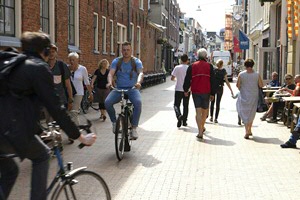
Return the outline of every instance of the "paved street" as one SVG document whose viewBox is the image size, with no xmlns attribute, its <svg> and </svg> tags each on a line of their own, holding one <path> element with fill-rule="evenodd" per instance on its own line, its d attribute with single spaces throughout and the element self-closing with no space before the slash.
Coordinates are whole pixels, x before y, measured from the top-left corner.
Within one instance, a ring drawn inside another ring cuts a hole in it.
<svg viewBox="0 0 300 200">
<path fill-rule="evenodd" d="M 143 111 L 139 128 L 140 138 L 133 142 L 132 151 L 126 154 L 120 163 L 115 156 L 114 141 L 109 120 L 102 122 L 98 120 L 99 115 L 96 111 L 90 110 L 86 117 L 92 120 L 97 131 L 98 139 L 95 146 L 78 150 L 77 145 L 65 145 L 64 155 L 65 161 L 74 161 L 74 167 L 87 166 L 101 175 L 108 183 L 113 199 L 118 200 L 151 200 L 156 199 L 167 200 L 232 199 L 236 200 L 243 199 L 300 199 L 299 189 L 300 185 L 300 159 L 299 150 L 291 149 L 281 149 L 279 145 L 288 139 L 290 134 L 288 129 L 280 123 L 276 124 L 269 124 L 258 119 L 263 114 L 257 114 L 254 123 L 253 133 L 254 138 L 250 140 L 244 140 L 244 127 L 237 125 L 237 114 L 235 110 L 235 100 L 230 97 L 229 89 L 225 87 L 218 124 L 207 122 L 204 142 L 196 139 L 197 130 L 194 117 L 195 113 L 192 99 L 191 98 L 188 126 L 179 128 L 175 127 L 177 122 L 173 108 L 174 82 L 169 81 L 169 76 L 167 82 L 159 85 L 142 90 L 143 102 Z M 27 160 L 20 164 L 20 174 L 10 199 L 28 199 L 30 174 L 30 164 Z M 56 160 L 51 160 L 50 178 L 54 174 L 56 167 Z M 235 84 L 231 87 L 237 92 Z"/>
</svg>

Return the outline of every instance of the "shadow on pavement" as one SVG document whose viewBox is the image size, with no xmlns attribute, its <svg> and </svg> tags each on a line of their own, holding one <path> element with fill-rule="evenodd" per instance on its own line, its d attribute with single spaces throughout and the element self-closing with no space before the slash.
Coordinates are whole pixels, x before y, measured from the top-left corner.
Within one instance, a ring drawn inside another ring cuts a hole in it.
<svg viewBox="0 0 300 200">
<path fill-rule="evenodd" d="M 279 145 L 284 143 L 285 142 L 277 138 L 264 138 L 257 136 L 254 135 L 252 140 L 258 143 L 273 144 L 277 144 Z"/>
</svg>

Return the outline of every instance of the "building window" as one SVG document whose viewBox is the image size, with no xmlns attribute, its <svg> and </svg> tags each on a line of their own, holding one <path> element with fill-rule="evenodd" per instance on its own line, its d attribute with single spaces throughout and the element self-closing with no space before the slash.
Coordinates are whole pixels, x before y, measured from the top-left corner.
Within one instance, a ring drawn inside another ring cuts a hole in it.
<svg viewBox="0 0 300 200">
<path fill-rule="evenodd" d="M 69 13 L 68 18 L 68 44 L 72 46 L 74 47 L 69 47 L 71 51 L 76 51 L 78 50 L 79 42 L 79 0 L 69 0 L 68 2 L 69 10 L 68 8 Z M 78 47 L 75 47 L 76 46 Z"/>
<path fill-rule="evenodd" d="M 139 0 L 139 8 L 142 9 L 143 9 L 143 0 Z"/>
<path fill-rule="evenodd" d="M 107 45 L 106 39 L 107 35 L 106 37 L 106 18 L 104 17 L 102 17 L 102 50 L 103 48 L 102 53 L 106 53 L 106 43 Z"/>
<path fill-rule="evenodd" d="M 15 1 L 13 0 L 9 1 L 0 1 L 0 35 L 3 36 L 8 36 L 12 37 L 16 36 L 15 27 Z"/>
<path fill-rule="evenodd" d="M 134 24 L 132 22 L 130 25 L 131 36 L 131 40 L 132 52 L 134 55 L 134 30 L 135 32 L 134 28 Z"/>
<path fill-rule="evenodd" d="M 40 0 L 40 26 L 42 31 L 46 33 L 50 34 L 50 24 L 49 7 L 49 0 Z"/>
<path fill-rule="evenodd" d="M 93 25 L 94 35 L 94 51 L 97 52 L 99 51 L 98 45 L 99 47 L 98 40 L 98 34 L 99 36 L 98 31 L 99 27 L 98 26 L 98 14 L 96 13 L 94 13 Z"/>
<path fill-rule="evenodd" d="M 110 32 L 110 51 L 112 55 L 114 52 L 114 31 L 113 20 L 110 20 L 110 29 L 111 27 Z"/>
<path fill-rule="evenodd" d="M 140 58 L 140 52 L 141 38 L 141 29 L 138 25 L 137 30 L 137 47 L 136 54 L 137 56 L 135 57 Z"/>
<path fill-rule="evenodd" d="M 117 37 L 118 41 L 117 39 L 118 51 L 118 55 L 121 55 L 121 48 L 122 42 L 123 44 L 126 40 L 127 36 L 127 30 L 126 26 L 123 25 L 118 23 L 117 26 Z"/>
</svg>

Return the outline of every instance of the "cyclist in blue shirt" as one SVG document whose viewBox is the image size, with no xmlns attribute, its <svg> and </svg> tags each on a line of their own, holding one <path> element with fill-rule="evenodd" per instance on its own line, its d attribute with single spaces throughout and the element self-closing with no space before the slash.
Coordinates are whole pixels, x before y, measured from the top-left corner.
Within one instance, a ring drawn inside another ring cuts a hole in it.
<svg viewBox="0 0 300 200">
<path fill-rule="evenodd" d="M 132 56 L 132 48 L 130 42 L 124 42 L 122 45 L 122 57 L 115 58 L 112 62 L 110 70 L 108 77 L 108 82 L 107 86 L 108 88 L 112 86 L 113 78 L 116 74 L 116 87 L 119 89 L 130 89 L 126 93 L 129 99 L 133 104 L 134 107 L 132 123 L 132 130 L 130 134 L 131 139 L 136 140 L 138 136 L 136 128 L 138 127 L 142 106 L 141 95 L 139 91 L 143 78 L 143 67 L 142 63 L 139 59 Z M 113 132 L 115 133 L 116 121 L 116 114 L 113 105 L 117 103 L 121 100 L 121 93 L 112 90 L 105 100 L 105 107 L 112 123 L 113 128 Z"/>
</svg>

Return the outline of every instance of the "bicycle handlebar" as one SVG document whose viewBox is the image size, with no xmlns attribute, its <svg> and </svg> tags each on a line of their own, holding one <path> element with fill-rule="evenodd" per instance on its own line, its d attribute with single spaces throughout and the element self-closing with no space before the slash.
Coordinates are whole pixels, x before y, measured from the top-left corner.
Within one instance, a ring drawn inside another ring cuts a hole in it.
<svg viewBox="0 0 300 200">
<path fill-rule="evenodd" d="M 87 119 L 87 124 L 83 125 L 79 125 L 78 128 L 85 131 L 87 133 L 91 133 L 92 132 L 90 128 L 92 125 L 91 121 Z M 81 143 L 78 145 L 78 148 L 82 149 L 82 148 L 86 146 L 85 144 Z"/>
<path fill-rule="evenodd" d="M 131 88 L 124 90 L 126 89 L 119 89 L 112 86 L 110 87 L 113 91 L 114 90 L 118 92 L 126 92 L 133 89 L 136 89 L 136 87 L 134 86 Z"/>
<path fill-rule="evenodd" d="M 41 138 L 45 140 L 50 140 L 57 141 L 57 139 L 56 137 L 61 134 L 57 128 L 54 128 L 54 130 L 51 130 L 50 127 L 52 127 L 54 125 L 55 127 L 59 125 L 55 122 L 53 122 L 49 125 L 48 126 L 48 131 L 44 130 L 44 135 L 41 135 Z M 90 120 L 86 119 L 87 120 L 87 124 L 81 125 L 78 126 L 79 129 L 85 131 L 86 133 L 90 133 L 92 132 L 90 128 L 91 128 L 92 124 Z M 78 146 L 80 149 L 87 145 L 85 145 L 82 143 L 81 142 Z"/>
</svg>

